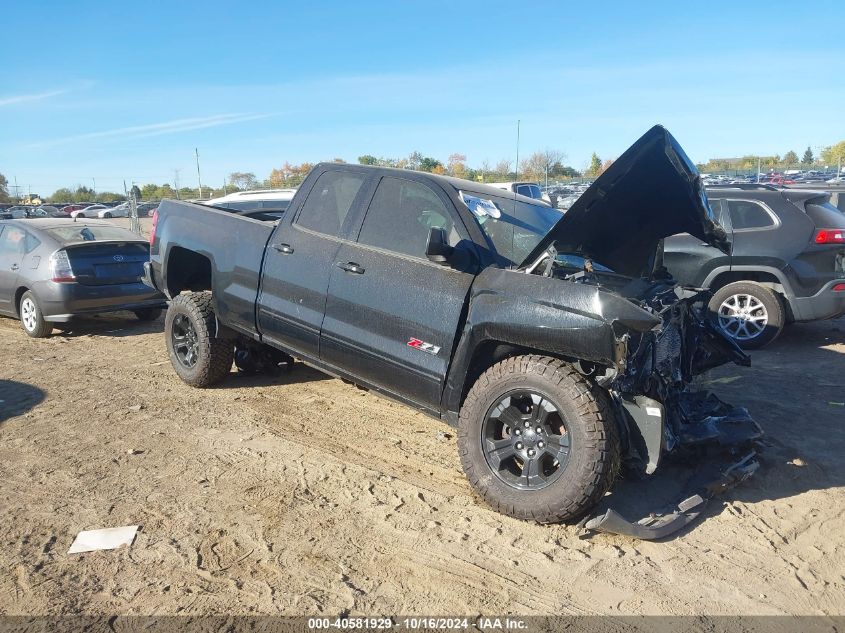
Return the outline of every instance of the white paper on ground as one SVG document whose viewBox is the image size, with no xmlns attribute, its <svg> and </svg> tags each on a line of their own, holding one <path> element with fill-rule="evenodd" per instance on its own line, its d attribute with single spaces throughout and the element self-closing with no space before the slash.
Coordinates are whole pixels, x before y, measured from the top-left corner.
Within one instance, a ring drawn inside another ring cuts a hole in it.
<svg viewBox="0 0 845 633">
<path fill-rule="evenodd" d="M 122 527 L 83 531 L 78 534 L 67 553 L 70 554 L 101 550 L 107 550 L 116 549 L 125 545 L 128 546 L 132 544 L 139 526 L 135 525 Z"/>
</svg>

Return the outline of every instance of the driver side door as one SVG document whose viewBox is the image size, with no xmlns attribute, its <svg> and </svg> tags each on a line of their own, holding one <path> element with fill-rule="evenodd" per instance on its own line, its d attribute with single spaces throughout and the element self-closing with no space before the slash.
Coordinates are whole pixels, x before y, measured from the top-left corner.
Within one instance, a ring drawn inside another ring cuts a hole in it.
<svg viewBox="0 0 845 633">
<path fill-rule="evenodd" d="M 386 175 L 380 181 L 357 233 L 357 240 L 344 242 L 336 254 L 332 269 L 321 339 L 321 360 L 366 384 L 419 408 L 439 413 L 441 394 L 467 295 L 475 276 L 474 271 L 463 271 L 429 261 L 424 253 L 431 227 L 445 228 L 451 245 L 469 245 L 466 231 L 451 201 L 426 183 Z"/>
</svg>

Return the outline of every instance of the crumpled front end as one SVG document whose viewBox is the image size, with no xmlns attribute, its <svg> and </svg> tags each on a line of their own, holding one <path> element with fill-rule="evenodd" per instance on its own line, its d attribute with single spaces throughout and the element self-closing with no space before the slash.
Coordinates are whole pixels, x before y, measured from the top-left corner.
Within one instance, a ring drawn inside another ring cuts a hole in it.
<svg viewBox="0 0 845 633">
<path fill-rule="evenodd" d="M 687 463 L 703 466 L 684 497 L 673 507 L 664 512 L 653 513 L 638 523 L 629 523 L 612 510 L 587 522 L 588 529 L 626 534 L 640 538 L 660 538 L 678 529 L 696 517 L 710 497 L 744 480 L 757 469 L 756 442 L 764 434 L 745 408 L 725 403 L 712 393 L 697 387 L 695 377 L 710 369 L 731 362 L 748 366 L 751 360 L 735 344 L 720 333 L 704 315 L 710 292 L 692 291 L 668 285 L 656 284 L 639 303 L 641 307 L 659 317 L 662 323 L 650 331 L 622 335 L 627 351 L 625 363 L 603 384 L 614 400 L 623 438 L 623 460 L 627 471 L 647 475 L 653 473 L 661 462 L 677 454 Z"/>
</svg>

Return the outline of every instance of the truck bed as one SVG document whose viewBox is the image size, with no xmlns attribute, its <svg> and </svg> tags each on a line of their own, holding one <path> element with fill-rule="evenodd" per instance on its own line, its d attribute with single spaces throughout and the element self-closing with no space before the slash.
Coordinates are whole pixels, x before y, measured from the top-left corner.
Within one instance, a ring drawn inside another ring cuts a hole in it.
<svg viewBox="0 0 845 633">
<path fill-rule="evenodd" d="M 151 257 L 161 263 L 162 267 L 155 281 L 157 286 L 169 295 L 161 280 L 180 280 L 205 273 L 197 270 L 187 253 L 191 251 L 207 258 L 211 265 L 207 274 L 214 273 L 211 280 L 214 296 L 215 312 L 220 320 L 233 328 L 252 335 L 256 332 L 255 309 L 262 261 L 266 245 L 275 226 L 275 222 L 260 220 L 200 204 L 165 199 L 159 207 L 155 242 L 152 248 Z M 186 257 L 181 257 L 179 252 L 158 252 L 158 244 L 164 244 L 167 249 L 174 248 L 186 252 Z"/>
</svg>

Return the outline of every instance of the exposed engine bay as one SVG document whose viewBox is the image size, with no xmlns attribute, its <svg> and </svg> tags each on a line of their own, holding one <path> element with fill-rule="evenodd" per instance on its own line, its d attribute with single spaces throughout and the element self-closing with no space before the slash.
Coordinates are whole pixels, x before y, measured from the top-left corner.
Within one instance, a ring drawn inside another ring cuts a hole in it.
<svg viewBox="0 0 845 633">
<path fill-rule="evenodd" d="M 581 364 L 579 369 L 607 391 L 614 403 L 621 438 L 623 464 L 627 477 L 651 476 L 663 460 L 679 457 L 686 463 L 700 466 L 701 475 L 695 478 L 694 488 L 667 511 L 653 513 L 638 523 L 630 523 L 611 510 L 586 522 L 585 527 L 590 530 L 614 532 L 647 539 L 659 538 L 673 532 L 698 516 L 709 498 L 748 477 L 757 469 L 756 442 L 764 434 L 746 409 L 729 405 L 710 392 L 696 387 L 695 378 L 709 370 L 729 362 L 749 366 L 751 360 L 733 341 L 724 336 L 708 317 L 706 307 L 711 295 L 709 290 L 679 287 L 659 263 L 651 277 L 632 278 L 615 273 L 605 266 L 578 255 L 560 255 L 551 247 L 546 256 L 525 272 L 557 278 L 570 283 L 592 285 L 621 296 L 654 317 L 656 325 L 650 330 L 639 332 L 613 321 L 613 330 L 619 352 L 616 367 L 602 368 Z"/>
</svg>

